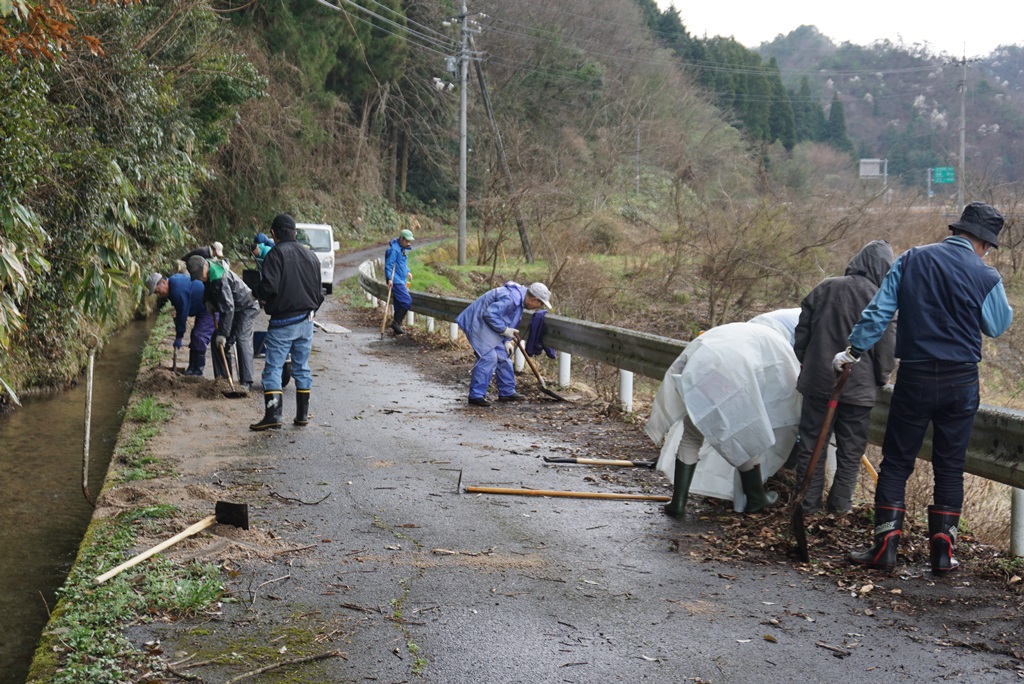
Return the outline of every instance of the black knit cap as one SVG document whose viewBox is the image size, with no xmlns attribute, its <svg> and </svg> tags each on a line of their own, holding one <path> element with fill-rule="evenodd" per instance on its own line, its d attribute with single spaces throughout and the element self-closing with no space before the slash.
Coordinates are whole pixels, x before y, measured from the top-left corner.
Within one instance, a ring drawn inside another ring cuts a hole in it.
<svg viewBox="0 0 1024 684">
<path fill-rule="evenodd" d="M 291 236 L 295 234 L 296 230 L 296 224 L 294 219 L 288 213 L 281 213 L 274 218 L 270 229 L 276 234 L 281 234 Z"/>
<path fill-rule="evenodd" d="M 994 208 L 986 203 L 974 202 L 965 207 L 959 220 L 953 224 L 949 224 L 949 229 L 962 231 L 971 234 L 988 243 L 994 248 L 998 248 L 998 235 L 1004 224 L 1003 216 Z"/>
</svg>

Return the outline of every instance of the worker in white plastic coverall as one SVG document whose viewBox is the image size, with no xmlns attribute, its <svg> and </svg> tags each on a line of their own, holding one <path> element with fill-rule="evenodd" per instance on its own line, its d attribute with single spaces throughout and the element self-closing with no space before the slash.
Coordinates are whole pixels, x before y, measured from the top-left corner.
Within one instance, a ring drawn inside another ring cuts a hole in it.
<svg viewBox="0 0 1024 684">
<path fill-rule="evenodd" d="M 777 501 L 778 493 L 765 491 L 762 483 L 782 466 L 795 443 L 802 401 L 795 388 L 800 368 L 792 347 L 792 335 L 800 312 L 798 308 L 768 312 L 745 322 L 717 326 L 691 341 L 665 374 L 645 430 L 656 444 L 663 443 L 657 466 L 674 484 L 673 498 L 664 511 L 675 518 L 683 514 L 689 492 L 733 501 L 736 512 L 756 513 Z"/>
</svg>

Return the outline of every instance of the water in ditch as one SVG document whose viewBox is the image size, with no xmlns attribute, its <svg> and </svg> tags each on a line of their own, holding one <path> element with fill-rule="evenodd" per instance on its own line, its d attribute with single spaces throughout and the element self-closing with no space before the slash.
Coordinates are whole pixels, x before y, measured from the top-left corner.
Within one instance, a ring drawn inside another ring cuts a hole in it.
<svg viewBox="0 0 1024 684">
<path fill-rule="evenodd" d="M 93 511 L 82 493 L 82 469 L 86 397 L 85 373 L 77 386 L 69 391 L 23 398 L 23 406 L 11 414 L 0 416 L 0 683 L 24 683 L 36 644 L 55 602 L 55 593 L 66 577 Z M 131 323 L 112 338 L 94 361 L 89 484 L 94 498 L 102 483 L 121 423 L 121 408 L 127 403 L 138 368 L 141 350 L 153 321 Z"/>
</svg>

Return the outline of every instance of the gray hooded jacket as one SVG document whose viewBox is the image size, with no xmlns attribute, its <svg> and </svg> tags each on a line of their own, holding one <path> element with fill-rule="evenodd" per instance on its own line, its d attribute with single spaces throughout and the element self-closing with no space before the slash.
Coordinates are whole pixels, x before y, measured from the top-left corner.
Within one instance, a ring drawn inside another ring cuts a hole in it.
<svg viewBox="0 0 1024 684">
<path fill-rule="evenodd" d="M 847 339 L 863 310 L 876 293 L 894 261 L 894 253 L 885 240 L 876 240 L 866 244 L 849 263 L 844 276 L 824 279 L 801 301 L 801 314 L 795 333 L 794 351 L 802 366 L 797 388 L 805 398 L 824 401 L 831 392 L 836 378 L 832 365 L 833 357 L 848 346 Z M 840 399 L 844 403 L 859 406 L 874 406 L 877 388 L 886 383 L 894 367 L 895 325 L 893 321 L 880 339 L 853 367 Z"/>
</svg>

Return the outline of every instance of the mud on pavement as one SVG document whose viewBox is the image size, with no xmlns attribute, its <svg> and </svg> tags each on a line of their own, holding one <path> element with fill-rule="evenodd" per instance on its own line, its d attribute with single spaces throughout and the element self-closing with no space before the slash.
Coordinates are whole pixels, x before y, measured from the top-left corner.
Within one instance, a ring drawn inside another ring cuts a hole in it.
<svg viewBox="0 0 1024 684">
<path fill-rule="evenodd" d="M 1024 676 L 1020 597 L 991 564 L 992 550 L 966 546 L 965 571 L 947 581 L 932 581 L 920 543 L 908 545 L 907 564 L 893 577 L 848 569 L 840 561 L 849 545 L 864 542 L 868 525 L 862 517 L 810 519 L 812 565 L 797 565 L 789 554 L 786 475 L 782 475 L 782 504 L 764 515 L 736 516 L 728 504 L 694 497 L 684 520 L 667 518 L 657 503 L 461 494 L 459 483 L 518 488 L 670 494 L 662 476 L 647 469 L 545 464 L 544 455 L 645 460 L 658 456 L 640 428 L 598 400 L 552 403 L 522 379 L 528 402 L 478 409 L 465 405 L 472 351 L 420 331 L 405 337 L 380 339 L 378 321 L 331 300 L 319 316 L 352 329 L 350 335 L 315 334 L 311 425 L 292 427 L 293 387 L 285 388 L 285 429 L 253 433 L 246 427 L 262 415 L 260 396 L 228 400 L 208 381 L 179 377 L 160 367 L 143 370 L 138 391 L 173 404 L 174 417 L 149 447 L 167 468 L 165 476 L 107 487 L 97 516 L 149 503 L 174 504 L 181 513 L 161 530 L 169 535 L 208 514 L 218 499 L 249 503 L 251 530 L 216 527 L 165 552 L 175 560 L 205 559 L 222 567 L 227 597 L 196 618 L 173 620 L 160 616 L 127 629 L 134 644 L 160 661 L 145 681 L 430 682 L 779 682 L 874 678 L 880 681 L 1012 681 Z M 136 541 L 140 551 L 163 538 L 154 533 Z"/>
</svg>

